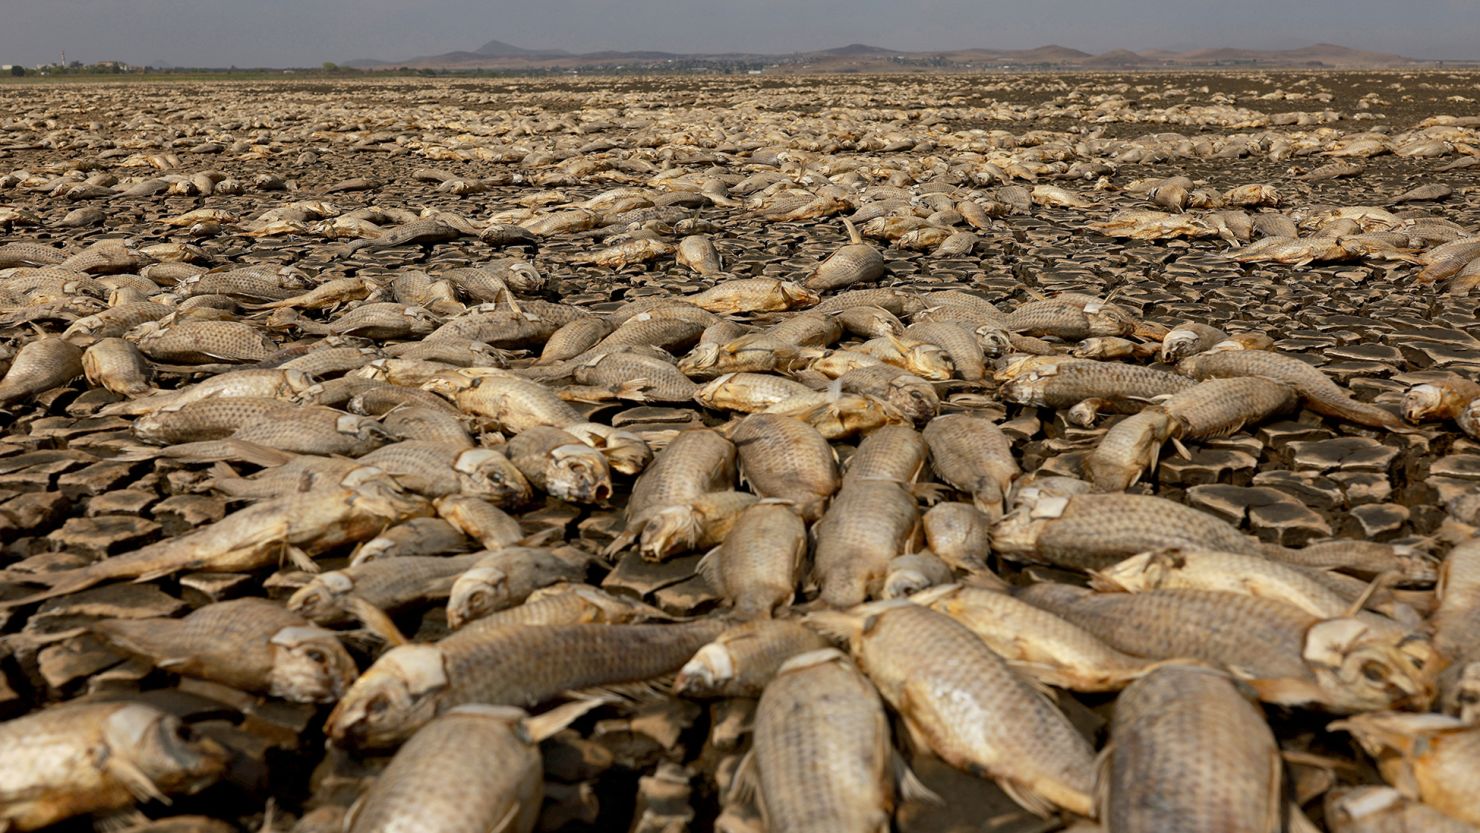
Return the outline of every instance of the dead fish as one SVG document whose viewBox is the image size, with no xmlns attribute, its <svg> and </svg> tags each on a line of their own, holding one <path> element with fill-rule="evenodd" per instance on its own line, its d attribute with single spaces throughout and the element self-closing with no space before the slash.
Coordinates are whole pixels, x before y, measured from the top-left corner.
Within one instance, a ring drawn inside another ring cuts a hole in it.
<svg viewBox="0 0 1480 833">
<path fill-rule="evenodd" d="M 737 625 L 723 632 L 712 642 L 702 647 L 675 677 L 674 693 L 680 696 L 703 698 L 728 697 L 759 697 L 783 664 L 792 657 L 830 647 L 823 636 L 794 620 L 776 620 L 764 619 Z"/>
<path fill-rule="evenodd" d="M 885 274 L 885 264 L 882 256 L 872 245 L 866 244 L 850 220 L 844 219 L 850 242 L 837 250 L 813 270 L 803 282 L 807 289 L 819 292 L 840 289 L 856 284 L 877 281 Z"/>
<path fill-rule="evenodd" d="M 57 337 L 44 337 L 25 343 L 16 354 L 0 383 L 0 405 L 5 405 L 67 383 L 83 375 L 83 351 L 65 339 Z"/>
<path fill-rule="evenodd" d="M 1421 707 L 1432 698 L 1432 668 L 1425 669 L 1402 649 L 1408 637 L 1349 618 L 1321 619 L 1281 601 L 1218 591 L 1165 589 L 1139 593 L 1094 593 L 1067 585 L 1038 584 L 1026 589 L 1020 597 L 1091 631 L 1117 650 L 1153 659 L 1193 658 L 1226 668 L 1248 682 L 1265 702 L 1317 704 L 1338 713 L 1371 710 L 1405 703 Z"/>
<path fill-rule="evenodd" d="M 507 457 L 532 485 L 555 498 L 578 503 L 603 503 L 612 495 L 612 474 L 606 459 L 600 451 L 587 445 L 565 431 L 547 426 L 534 426 L 512 438 L 506 446 Z"/>
<path fill-rule="evenodd" d="M 449 585 L 447 619 L 449 628 L 458 629 L 473 621 L 524 602 L 537 590 L 560 582 L 581 580 L 585 577 L 587 559 L 573 549 L 563 552 L 531 547 L 512 546 L 473 555 L 469 566 L 459 572 Z"/>
<path fill-rule="evenodd" d="M 84 351 L 81 361 L 84 375 L 90 383 L 124 396 L 133 397 L 142 396 L 154 390 L 152 383 L 153 369 L 135 345 L 121 338 L 105 338 L 95 342 Z"/>
<path fill-rule="evenodd" d="M 1367 752 L 1375 758 L 1385 779 L 1407 798 L 1421 801 L 1451 818 L 1473 825 L 1480 825 L 1480 811 L 1473 799 L 1480 787 L 1480 766 L 1480 729 L 1449 716 L 1390 712 L 1373 712 L 1355 715 L 1332 724 L 1327 728 L 1348 731 Z"/>
<path fill-rule="evenodd" d="M 1233 680 L 1217 670 L 1193 665 L 1162 665 L 1128 686 L 1116 702 L 1100 817 L 1109 829 L 1131 833 L 1184 828 L 1249 833 L 1272 833 L 1281 830 L 1281 759 L 1279 747 L 1261 711 L 1240 693 Z"/>
<path fill-rule="evenodd" d="M 531 833 L 538 819 L 543 795 L 543 773 L 539 743 L 553 735 L 600 701 L 572 703 L 532 718 L 519 708 L 472 704 L 459 706 L 434 719 L 407 741 L 346 817 L 343 828 L 346 833 L 384 833 L 411 828 L 432 833 L 464 833 L 468 831 L 498 831 L 502 833 Z"/>
<path fill-rule="evenodd" d="M 80 814 L 110 812 L 130 807 L 134 803 L 196 793 L 214 783 L 226 772 L 228 751 L 213 740 L 197 737 L 179 718 L 142 703 L 63 703 L 0 724 L 0 743 L 7 752 L 0 766 L 0 824 L 17 831 L 36 830 Z"/>
<path fill-rule="evenodd" d="M 753 414 L 740 421 L 729 435 L 739 455 L 741 475 L 760 496 L 789 501 L 804 520 L 815 520 L 821 516 L 828 500 L 841 484 L 835 454 L 825 439 L 811 426 L 795 418 L 773 414 Z"/>
<path fill-rule="evenodd" d="M 815 539 L 814 574 L 822 589 L 821 598 L 828 605 L 839 608 L 849 607 L 882 595 L 890 564 L 895 557 L 907 551 L 910 544 L 918 535 L 919 515 L 914 498 L 903 484 L 888 480 L 857 479 L 843 487 L 813 529 Z"/>
<path fill-rule="evenodd" d="M 1016 673 L 970 630 L 949 617 L 909 601 L 875 602 L 845 614 L 831 614 L 839 630 L 848 635 L 851 652 L 864 672 L 898 713 L 913 738 L 954 767 L 994 780 L 1018 805 L 1045 817 L 1059 808 L 1092 818 L 1095 780 L 1093 749 L 1044 694 Z"/>
<path fill-rule="evenodd" d="M 84 567 L 8 578 L 46 585 L 48 590 L 0 603 L 2 609 L 64 595 L 111 580 L 150 580 L 185 570 L 244 572 L 270 565 L 285 557 L 296 559 L 305 568 L 314 569 L 308 556 L 348 543 L 367 540 L 394 523 L 430 513 L 431 507 L 420 499 L 403 494 L 380 470 L 361 466 L 344 476 L 336 487 L 266 500 L 233 512 L 214 524 Z"/>
<path fill-rule="evenodd" d="M 677 670 L 700 647 L 722 632 L 725 623 L 713 619 L 670 625 L 504 625 L 466 628 L 434 644 L 405 644 L 385 653 L 355 681 L 328 719 L 325 731 L 336 745 L 354 748 L 384 747 L 405 739 L 436 716 L 464 703 L 534 706 L 572 689 L 640 682 Z"/>
<path fill-rule="evenodd" d="M 1179 372 L 1199 379 L 1222 378 L 1241 376 L 1262 376 L 1288 384 L 1299 392 L 1307 407 L 1320 414 L 1348 420 L 1363 425 L 1398 431 L 1409 430 L 1397 416 L 1375 405 L 1357 401 L 1317 368 L 1294 357 L 1266 351 L 1211 352 L 1189 357 L 1178 364 Z"/>
<path fill-rule="evenodd" d="M 888 829 L 895 803 L 889 723 L 877 690 L 839 650 L 826 649 L 798 655 L 782 666 L 775 680 L 765 688 L 755 715 L 755 761 L 760 798 L 769 828 L 777 830 L 871 833 Z"/>
<path fill-rule="evenodd" d="M 731 525 L 720 546 L 709 552 L 697 567 L 697 571 L 718 594 L 732 605 L 737 616 L 746 619 L 771 617 L 775 609 L 789 605 L 796 591 L 807 550 L 807 527 L 794 510 L 783 502 L 763 501 L 742 510 Z"/>
<path fill-rule="evenodd" d="M 245 598 L 206 605 L 181 619 L 111 619 L 95 623 L 93 630 L 113 645 L 144 658 L 170 672 L 219 682 L 239 689 L 300 702 L 333 702 L 344 692 L 357 674 L 355 663 L 333 632 L 314 626 L 300 614 L 262 598 Z"/>
<path fill-rule="evenodd" d="M 971 495 L 977 507 L 994 519 L 1002 516 L 1007 494 L 1020 471 L 1011 449 L 1011 442 L 997 425 L 988 420 L 963 414 L 955 414 L 934 418 L 921 433 L 930 448 L 931 465 L 939 476 L 957 489 Z"/>
</svg>

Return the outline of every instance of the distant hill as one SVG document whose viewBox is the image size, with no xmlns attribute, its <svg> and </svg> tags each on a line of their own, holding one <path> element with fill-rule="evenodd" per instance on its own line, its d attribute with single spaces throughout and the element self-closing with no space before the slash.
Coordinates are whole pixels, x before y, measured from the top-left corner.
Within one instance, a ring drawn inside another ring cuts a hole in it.
<svg viewBox="0 0 1480 833">
<path fill-rule="evenodd" d="M 805 72 L 937 70 L 1019 67 L 1074 69 L 1158 68 L 1189 68 L 1222 66 L 1376 68 L 1411 65 L 1423 63 L 1400 55 L 1359 50 L 1324 42 L 1297 49 L 1253 50 L 1228 47 L 1182 50 L 1151 49 L 1139 51 L 1120 49 L 1094 54 L 1054 44 L 1019 50 L 973 49 L 934 51 L 902 51 L 869 44 L 855 43 L 833 48 L 782 55 L 759 53 L 677 53 L 662 51 L 603 51 L 584 53 L 526 48 L 492 39 L 477 49 L 397 60 L 362 59 L 344 63 L 347 67 L 366 68 L 550 70 L 623 66 L 690 64 L 697 68 L 709 64 L 745 64 L 784 71 Z"/>
</svg>

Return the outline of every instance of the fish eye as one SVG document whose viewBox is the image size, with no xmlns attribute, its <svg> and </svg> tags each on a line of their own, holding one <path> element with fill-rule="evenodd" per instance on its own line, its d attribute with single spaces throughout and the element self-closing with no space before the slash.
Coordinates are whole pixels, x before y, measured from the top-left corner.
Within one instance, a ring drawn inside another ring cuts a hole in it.
<svg viewBox="0 0 1480 833">
<path fill-rule="evenodd" d="M 1368 680 L 1374 682 L 1380 682 L 1385 679 L 1385 672 L 1383 668 L 1379 663 L 1372 661 L 1364 662 L 1361 668 L 1362 675 Z"/>
<path fill-rule="evenodd" d="M 375 696 L 369 700 L 366 707 L 367 713 L 373 716 L 378 717 L 382 715 L 388 710 L 389 704 L 388 700 L 383 696 Z"/>
<path fill-rule="evenodd" d="M 327 660 L 327 654 L 322 650 L 318 648 L 311 648 L 304 652 L 308 659 L 315 663 L 325 663 Z"/>
<path fill-rule="evenodd" d="M 196 740 L 196 735 L 189 725 L 182 723 L 176 723 L 171 733 L 174 739 L 184 743 L 190 743 Z"/>
</svg>

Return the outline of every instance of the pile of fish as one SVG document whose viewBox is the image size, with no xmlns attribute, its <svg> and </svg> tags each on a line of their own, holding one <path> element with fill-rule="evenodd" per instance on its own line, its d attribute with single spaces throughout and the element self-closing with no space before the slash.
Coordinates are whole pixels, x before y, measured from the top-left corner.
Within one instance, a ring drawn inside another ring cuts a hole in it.
<svg viewBox="0 0 1480 833">
<path fill-rule="evenodd" d="M 0 679 L 0 833 L 93 823 L 135 831 L 1050 831 L 1480 831 L 1480 251 L 1480 118 L 1445 114 L 1474 77 L 1438 72 L 1362 76 L 1308 74 L 754 79 L 0 87 Z"/>
</svg>

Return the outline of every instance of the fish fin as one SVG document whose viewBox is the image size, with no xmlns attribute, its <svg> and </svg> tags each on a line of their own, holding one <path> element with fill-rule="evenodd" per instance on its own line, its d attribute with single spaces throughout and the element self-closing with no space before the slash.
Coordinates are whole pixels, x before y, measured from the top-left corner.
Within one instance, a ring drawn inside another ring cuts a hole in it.
<svg viewBox="0 0 1480 833">
<path fill-rule="evenodd" d="M 1020 678 L 1053 703 L 1058 703 L 1058 693 L 1054 688 L 1044 681 L 1044 677 L 1048 675 L 1057 676 L 1056 671 L 1050 664 L 1020 660 L 1006 659 L 1008 665 L 1019 673 Z"/>
<path fill-rule="evenodd" d="M 1255 691 L 1260 701 L 1285 705 L 1296 705 L 1310 703 L 1318 703 L 1324 700 L 1323 692 L 1316 684 L 1293 678 L 1257 678 L 1245 680 L 1246 684 Z"/>
<path fill-rule="evenodd" d="M 635 521 L 630 523 L 617 537 L 602 550 L 602 556 L 610 561 L 620 552 L 638 540 L 641 525 Z"/>
<path fill-rule="evenodd" d="M 997 786 L 1010 798 L 1021 807 L 1031 813 L 1042 818 L 1050 818 L 1057 814 L 1057 807 L 1048 799 L 1037 791 L 1025 784 L 1014 782 L 1005 778 L 998 777 L 994 779 Z"/>
<path fill-rule="evenodd" d="M 531 737 L 538 743 L 556 734 L 593 709 L 612 702 L 616 702 L 615 698 L 597 696 L 572 701 L 553 708 L 536 716 L 532 716 L 526 721 Z"/>
<path fill-rule="evenodd" d="M 522 808 L 519 802 L 515 801 L 498 821 L 488 829 L 488 833 L 504 833 L 514 830 L 518 815 Z"/>
<path fill-rule="evenodd" d="M 350 613 L 362 623 L 369 630 L 393 647 L 409 644 L 409 641 L 384 611 L 360 596 L 352 594 L 345 599 L 345 603 Z"/>
<path fill-rule="evenodd" d="M 701 559 L 695 567 L 695 574 L 703 578 L 710 588 L 717 591 L 722 591 L 724 587 L 723 580 L 721 573 L 721 560 L 718 554 L 723 545 L 710 549 Z"/>
<path fill-rule="evenodd" d="M 1109 803 L 1111 778 L 1110 776 L 1114 753 L 1117 745 L 1113 737 L 1096 756 L 1094 763 L 1094 781 L 1093 804 L 1097 818 L 1107 818 Z"/>
<path fill-rule="evenodd" d="M 156 786 L 149 777 L 134 764 L 115 752 L 109 751 L 102 767 L 106 771 L 113 776 L 139 801 L 155 800 L 168 805 L 171 801 Z"/>
<path fill-rule="evenodd" d="M 48 585 L 47 589 L 14 599 L 0 601 L 0 610 L 24 606 L 67 595 L 92 587 L 100 581 L 89 573 L 88 568 L 84 567 L 51 574 L 26 575 L 22 581 L 28 583 L 36 583 Z"/>
<path fill-rule="evenodd" d="M 1321 833 L 1321 829 L 1308 818 L 1298 803 L 1291 801 L 1286 803 L 1288 814 L 1288 824 L 1284 829 L 1290 833 Z M 1272 811 L 1273 823 L 1265 826 L 1265 833 L 1278 833 L 1282 829 L 1279 824 L 1279 813 L 1280 803 L 1276 802 Z"/>
<path fill-rule="evenodd" d="M 835 644 L 847 645 L 862 628 L 865 620 L 859 614 L 836 610 L 819 610 L 807 614 L 802 618 L 802 623 Z"/>
<path fill-rule="evenodd" d="M 320 566 L 303 550 L 293 545 L 284 543 L 282 555 L 284 559 L 301 571 L 317 575 L 321 570 Z"/>
<path fill-rule="evenodd" d="M 1178 455 L 1186 460 L 1192 460 L 1192 454 L 1178 437 L 1171 437 L 1170 441 L 1176 449 Z"/>
<path fill-rule="evenodd" d="M 891 768 L 901 802 L 920 802 L 945 807 L 945 800 L 931 789 L 914 773 L 898 750 L 893 750 L 891 756 Z"/>
<path fill-rule="evenodd" d="M 1282 799 L 1284 776 L 1280 750 L 1276 748 L 1269 750 L 1270 762 L 1270 778 L 1267 788 L 1267 815 L 1265 819 L 1262 833 L 1279 833 L 1284 829 L 1282 815 Z"/>
<path fill-rule="evenodd" d="M 642 703 L 648 703 L 670 699 L 676 674 L 667 674 L 652 679 L 633 682 L 568 690 L 563 695 L 569 698 L 579 700 L 587 700 L 600 699 L 608 702 L 627 701 Z"/>
<path fill-rule="evenodd" d="M 860 244 L 864 242 L 861 235 L 851 220 L 846 217 L 842 219 L 850 241 L 850 245 Z"/>
<path fill-rule="evenodd" d="M 1112 592 L 1117 593 L 1124 592 L 1128 592 L 1125 586 L 1114 579 L 1107 576 L 1102 571 L 1092 570 L 1088 570 L 1089 586 L 1093 589 L 1099 592 Z"/>
<path fill-rule="evenodd" d="M 147 823 L 149 819 L 140 811 L 134 808 L 129 808 L 95 816 L 92 822 L 93 829 L 99 833 L 121 833 Z M 0 823 L 0 833 L 4 833 L 8 828 L 9 822 Z"/>
<path fill-rule="evenodd" d="M 1396 571 L 1388 571 L 1375 576 L 1341 616 L 1345 618 L 1355 617 L 1359 612 L 1363 610 L 1374 594 L 1380 590 L 1385 589 L 1395 582 L 1400 576 Z M 1447 567 L 1449 562 L 1447 560 L 1443 566 Z"/>
<path fill-rule="evenodd" d="M 535 547 L 542 547 L 554 541 L 564 541 L 564 530 L 557 527 L 552 527 L 541 530 L 523 538 L 518 542 L 518 546 Z"/>
<path fill-rule="evenodd" d="M 191 660 L 186 657 L 165 657 L 154 662 L 155 666 L 161 669 L 167 670 L 188 664 Z"/>
<path fill-rule="evenodd" d="M 635 379 L 625 380 L 616 386 L 612 393 L 618 399 L 640 402 L 647 402 L 651 399 L 645 392 L 654 386 L 648 378 L 637 378 Z"/>
<path fill-rule="evenodd" d="M 744 755 L 734 771 L 731 782 L 726 793 L 726 802 L 747 805 L 755 805 L 759 786 L 754 747 L 752 746 Z"/>
</svg>

